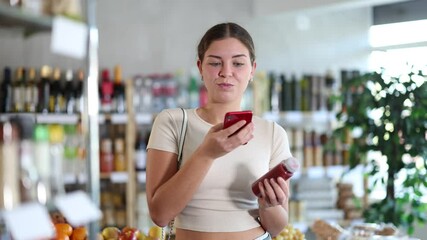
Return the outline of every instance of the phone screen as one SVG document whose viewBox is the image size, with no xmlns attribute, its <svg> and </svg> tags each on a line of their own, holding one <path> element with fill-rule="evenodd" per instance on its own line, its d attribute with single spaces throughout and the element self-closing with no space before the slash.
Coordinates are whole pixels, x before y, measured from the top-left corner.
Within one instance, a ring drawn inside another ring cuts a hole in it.
<svg viewBox="0 0 427 240">
<path fill-rule="evenodd" d="M 238 122 L 238 121 L 245 120 L 246 122 L 245 126 L 252 121 L 252 111 L 248 110 L 244 111 L 240 111 L 230 112 L 226 113 L 224 120 L 224 129 Z"/>
</svg>

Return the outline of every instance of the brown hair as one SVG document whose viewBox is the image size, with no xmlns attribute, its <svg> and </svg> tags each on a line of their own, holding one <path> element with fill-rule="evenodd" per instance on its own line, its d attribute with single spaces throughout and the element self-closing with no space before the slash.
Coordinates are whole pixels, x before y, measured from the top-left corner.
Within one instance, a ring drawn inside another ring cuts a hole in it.
<svg viewBox="0 0 427 240">
<path fill-rule="evenodd" d="M 252 38 L 248 32 L 244 28 L 239 25 L 235 23 L 227 22 L 229 23 L 221 23 L 214 26 L 209 29 L 204 35 L 200 41 L 197 48 L 199 61 L 203 61 L 204 56 L 211 43 L 215 41 L 220 40 L 227 38 L 234 38 L 240 41 L 244 45 L 245 45 L 249 52 L 250 56 L 251 63 L 254 63 L 255 59 L 255 49 L 254 44 Z"/>
</svg>

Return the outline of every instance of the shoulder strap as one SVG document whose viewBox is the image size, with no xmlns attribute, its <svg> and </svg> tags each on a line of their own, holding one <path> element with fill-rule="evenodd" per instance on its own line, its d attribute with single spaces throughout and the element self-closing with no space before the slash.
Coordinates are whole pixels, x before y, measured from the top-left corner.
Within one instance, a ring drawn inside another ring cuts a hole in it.
<svg viewBox="0 0 427 240">
<path fill-rule="evenodd" d="M 183 114 L 183 118 L 181 130 L 179 138 L 178 155 L 178 168 L 179 170 L 180 166 L 182 158 L 183 147 L 186 133 L 188 124 L 187 112 L 182 107 L 181 109 Z M 167 240 L 170 240 L 173 233 L 174 223 L 174 219 L 172 219 L 169 223 L 168 225 L 169 229 L 169 233 L 167 236 Z M 161 240 L 166 239 L 165 232 L 165 228 L 162 228 L 162 235 Z"/>
<path fill-rule="evenodd" d="M 178 168 L 179 168 L 181 163 L 182 157 L 183 147 L 186 134 L 188 123 L 187 112 L 182 107 L 181 109 L 183 114 L 183 118 L 181 130 L 179 139 L 178 158 Z"/>
</svg>

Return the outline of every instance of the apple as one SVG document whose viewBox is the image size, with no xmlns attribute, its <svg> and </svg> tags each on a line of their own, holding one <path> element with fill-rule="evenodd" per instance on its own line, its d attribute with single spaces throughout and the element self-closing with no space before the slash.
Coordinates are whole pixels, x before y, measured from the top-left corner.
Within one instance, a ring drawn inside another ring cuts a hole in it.
<svg viewBox="0 0 427 240">
<path fill-rule="evenodd" d="M 121 232 L 119 228 L 110 226 L 112 227 L 105 227 L 102 231 L 102 233 L 101 233 L 104 239 L 105 240 L 118 240 L 121 234 Z"/>
<path fill-rule="evenodd" d="M 162 228 L 158 226 L 153 226 L 149 228 L 148 236 L 152 238 L 153 239 L 160 239 L 162 236 Z"/>
<path fill-rule="evenodd" d="M 138 240 L 138 236 L 141 234 L 139 230 L 136 228 L 126 226 L 121 230 L 120 239 L 121 240 Z"/>
</svg>

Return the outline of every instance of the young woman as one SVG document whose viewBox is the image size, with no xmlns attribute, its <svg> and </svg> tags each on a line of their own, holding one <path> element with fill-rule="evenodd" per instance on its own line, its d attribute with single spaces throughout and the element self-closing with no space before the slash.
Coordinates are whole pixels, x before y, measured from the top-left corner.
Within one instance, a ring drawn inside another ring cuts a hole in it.
<svg viewBox="0 0 427 240">
<path fill-rule="evenodd" d="M 175 218 L 176 240 L 239 240 L 270 239 L 281 231 L 288 224 L 288 210 L 289 188 L 288 182 L 281 178 L 267 180 L 260 184 L 261 197 L 257 198 L 251 191 L 251 184 L 282 160 L 291 157 L 287 135 L 284 129 L 277 124 L 254 116 L 251 123 L 240 129 L 246 122 L 241 121 L 223 130 L 223 122 L 225 114 L 230 111 L 239 111 L 243 95 L 256 70 L 254 45 L 251 37 L 245 29 L 234 23 L 224 23 L 213 26 L 205 33 L 198 46 L 198 57 L 197 66 L 208 92 L 208 101 L 205 106 L 194 109 L 187 109 L 188 117 L 188 126 L 184 144 L 182 162 L 177 162 L 178 145 L 183 116 L 181 109 L 165 109 L 156 117 L 147 148 L 147 175 L 146 190 L 149 209 L 152 220 L 159 226 L 165 226 Z"/>
</svg>

